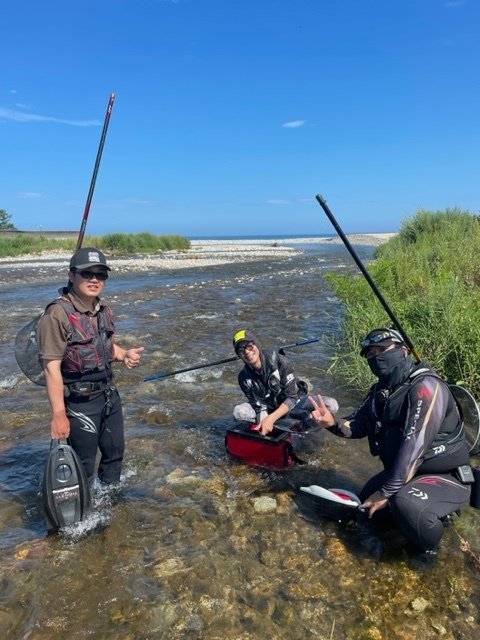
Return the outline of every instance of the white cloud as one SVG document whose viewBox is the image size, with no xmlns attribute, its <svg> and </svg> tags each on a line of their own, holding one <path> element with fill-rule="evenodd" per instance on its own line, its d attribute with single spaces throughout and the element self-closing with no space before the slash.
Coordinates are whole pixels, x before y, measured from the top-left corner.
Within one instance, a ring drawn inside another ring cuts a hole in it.
<svg viewBox="0 0 480 640">
<path fill-rule="evenodd" d="M 36 192 L 23 192 L 18 194 L 18 197 L 22 199 L 34 199 L 41 198 L 43 194 Z"/>
<path fill-rule="evenodd" d="M 278 199 L 269 199 L 268 201 L 267 199 L 267 204 L 278 205 L 285 205 L 289 204 L 289 202 L 288 200 Z"/>
<path fill-rule="evenodd" d="M 17 111 L 0 107 L 0 119 L 7 120 L 12 120 L 18 122 L 50 122 L 80 127 L 97 126 L 103 124 L 97 120 L 69 120 L 46 116 L 39 115 Z"/>
<path fill-rule="evenodd" d="M 312 197 L 301 197 L 303 198 L 298 198 L 297 201 L 303 203 L 308 203 L 313 202 L 316 200 Z"/>
<path fill-rule="evenodd" d="M 129 198 L 125 201 L 130 204 L 147 205 L 153 204 L 151 201 L 147 200 L 133 198 Z"/>
<path fill-rule="evenodd" d="M 291 121 L 283 123 L 282 126 L 284 128 L 297 128 L 302 127 L 305 123 L 306 125 L 306 120 L 294 120 L 296 121 Z"/>
</svg>

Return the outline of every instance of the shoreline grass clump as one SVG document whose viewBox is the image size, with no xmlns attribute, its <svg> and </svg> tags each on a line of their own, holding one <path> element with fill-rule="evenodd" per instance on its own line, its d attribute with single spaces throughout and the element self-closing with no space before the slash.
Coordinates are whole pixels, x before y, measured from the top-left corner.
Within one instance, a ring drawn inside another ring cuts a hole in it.
<svg viewBox="0 0 480 640">
<path fill-rule="evenodd" d="M 84 238 L 83 246 L 93 246 L 103 251 L 109 255 L 117 256 L 143 253 L 154 253 L 173 250 L 186 250 L 190 248 L 190 241 L 185 237 L 177 235 L 156 235 L 144 232 L 136 234 L 115 233 L 102 236 L 88 236 Z M 0 257 L 14 257 L 29 254 L 39 254 L 45 251 L 75 251 L 77 238 L 54 238 L 39 234 L 19 233 L 8 237 L 0 237 Z"/>
<path fill-rule="evenodd" d="M 398 235 L 376 249 L 372 263 L 368 265 L 368 271 L 412 341 L 422 360 L 431 366 L 451 383 L 463 383 L 480 398 L 480 218 L 470 213 L 455 208 L 434 212 L 421 210 L 413 217 L 404 221 Z M 364 359 L 359 357 L 360 341 L 368 331 L 377 326 L 392 326 L 392 322 L 362 275 L 329 274 L 329 281 L 346 308 L 342 330 L 342 337 L 337 344 L 337 353 L 332 362 L 331 371 L 356 389 L 364 389 L 373 379 Z"/>
</svg>

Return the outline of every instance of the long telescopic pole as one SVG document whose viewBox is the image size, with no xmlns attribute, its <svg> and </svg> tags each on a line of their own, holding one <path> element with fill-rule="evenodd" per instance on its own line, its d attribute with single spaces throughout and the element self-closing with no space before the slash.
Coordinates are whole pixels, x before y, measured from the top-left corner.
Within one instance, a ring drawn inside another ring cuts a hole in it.
<svg viewBox="0 0 480 640">
<path fill-rule="evenodd" d="M 77 241 L 76 250 L 80 249 L 82 245 L 91 204 L 95 187 L 96 180 L 105 141 L 108 127 L 115 97 L 114 92 L 110 96 L 105 117 L 103 129 L 100 141 L 95 164 L 86 203 L 80 230 Z"/>
<path fill-rule="evenodd" d="M 360 270 L 366 279 L 368 283 L 394 324 L 417 361 L 421 361 L 412 342 L 388 304 L 385 299 L 361 261 L 328 206 L 325 199 L 319 194 L 316 199 L 324 211 Z"/>
<path fill-rule="evenodd" d="M 224 359 L 204 364 L 191 366 L 192 367 L 185 368 L 170 372 L 154 374 L 144 379 L 144 381 L 150 381 L 158 379 L 163 379 L 181 373 L 192 371 L 199 369 L 204 368 L 235 361 L 239 359 L 239 356 L 235 356 Z M 319 338 L 311 338 L 284 346 L 279 349 L 280 353 L 284 349 L 289 349 L 317 342 L 319 342 Z"/>
</svg>

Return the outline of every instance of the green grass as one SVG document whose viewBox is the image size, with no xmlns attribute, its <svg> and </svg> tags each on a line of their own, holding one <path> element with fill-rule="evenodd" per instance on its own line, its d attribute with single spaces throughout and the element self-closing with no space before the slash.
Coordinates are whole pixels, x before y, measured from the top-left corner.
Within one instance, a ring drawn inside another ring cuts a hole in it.
<svg viewBox="0 0 480 640">
<path fill-rule="evenodd" d="M 176 250 L 185 250 L 190 248 L 190 242 L 187 238 L 176 235 L 156 235 L 148 233 L 128 234 L 117 233 L 94 237 L 84 237 L 83 247 L 92 246 L 98 248 L 110 256 L 129 255 L 143 253 L 151 254 L 163 251 Z M 8 237 L 0 237 L 0 257 L 12 257 L 30 254 L 37 254 L 49 250 L 64 250 L 74 252 L 76 245 L 76 239 L 56 239 L 41 235 L 33 235 L 21 233 Z"/>
<path fill-rule="evenodd" d="M 480 222 L 478 216 L 456 209 L 437 212 L 420 211 L 402 224 L 399 234 L 376 250 L 374 261 L 368 265 L 369 273 L 413 343 L 422 360 L 429 364 L 450 382 L 462 382 L 480 398 Z M 363 276 L 330 274 L 329 281 L 346 308 L 341 338 L 337 342 L 337 355 L 332 362 L 331 371 L 356 388 L 363 388 L 373 380 L 364 360 L 358 355 L 360 339 L 375 326 L 392 326 L 391 320 L 371 290 Z"/>
</svg>

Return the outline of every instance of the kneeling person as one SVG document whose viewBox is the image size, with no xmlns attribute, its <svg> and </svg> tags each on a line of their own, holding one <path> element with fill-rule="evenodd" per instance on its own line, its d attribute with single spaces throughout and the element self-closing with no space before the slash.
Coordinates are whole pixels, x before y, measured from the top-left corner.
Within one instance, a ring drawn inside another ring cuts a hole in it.
<svg viewBox="0 0 480 640">
<path fill-rule="evenodd" d="M 245 330 L 241 330 L 234 333 L 233 342 L 235 352 L 245 364 L 238 376 L 239 385 L 248 401 L 235 406 L 233 414 L 235 419 L 241 421 L 250 421 L 259 424 L 262 435 L 266 435 L 273 430 L 275 422 L 289 414 L 293 408 L 301 409 L 297 406 L 302 395 L 307 403 L 306 395 L 307 391 L 305 382 L 299 380 L 295 374 L 292 364 L 285 356 L 275 350 L 271 351 L 264 350 L 254 334 Z M 312 407 L 310 406 L 303 411 L 308 418 Z"/>
<path fill-rule="evenodd" d="M 393 329 L 379 328 L 370 332 L 362 342 L 361 355 L 366 358 L 369 368 L 378 380 L 371 388 L 362 405 L 352 414 L 338 421 L 325 406 L 320 396 L 310 398 L 315 406 L 312 416 L 319 424 L 338 436 L 355 439 L 368 437 L 371 454 L 380 458 L 384 468 L 367 482 L 359 496 L 370 518 L 388 507 L 400 531 L 420 550 L 435 554 L 443 532 L 445 518 L 469 502 L 470 485 L 460 480 L 464 469 L 469 470 L 469 455 L 460 414 L 448 385 L 428 367 L 421 363 L 414 364 L 402 335 Z"/>
</svg>

